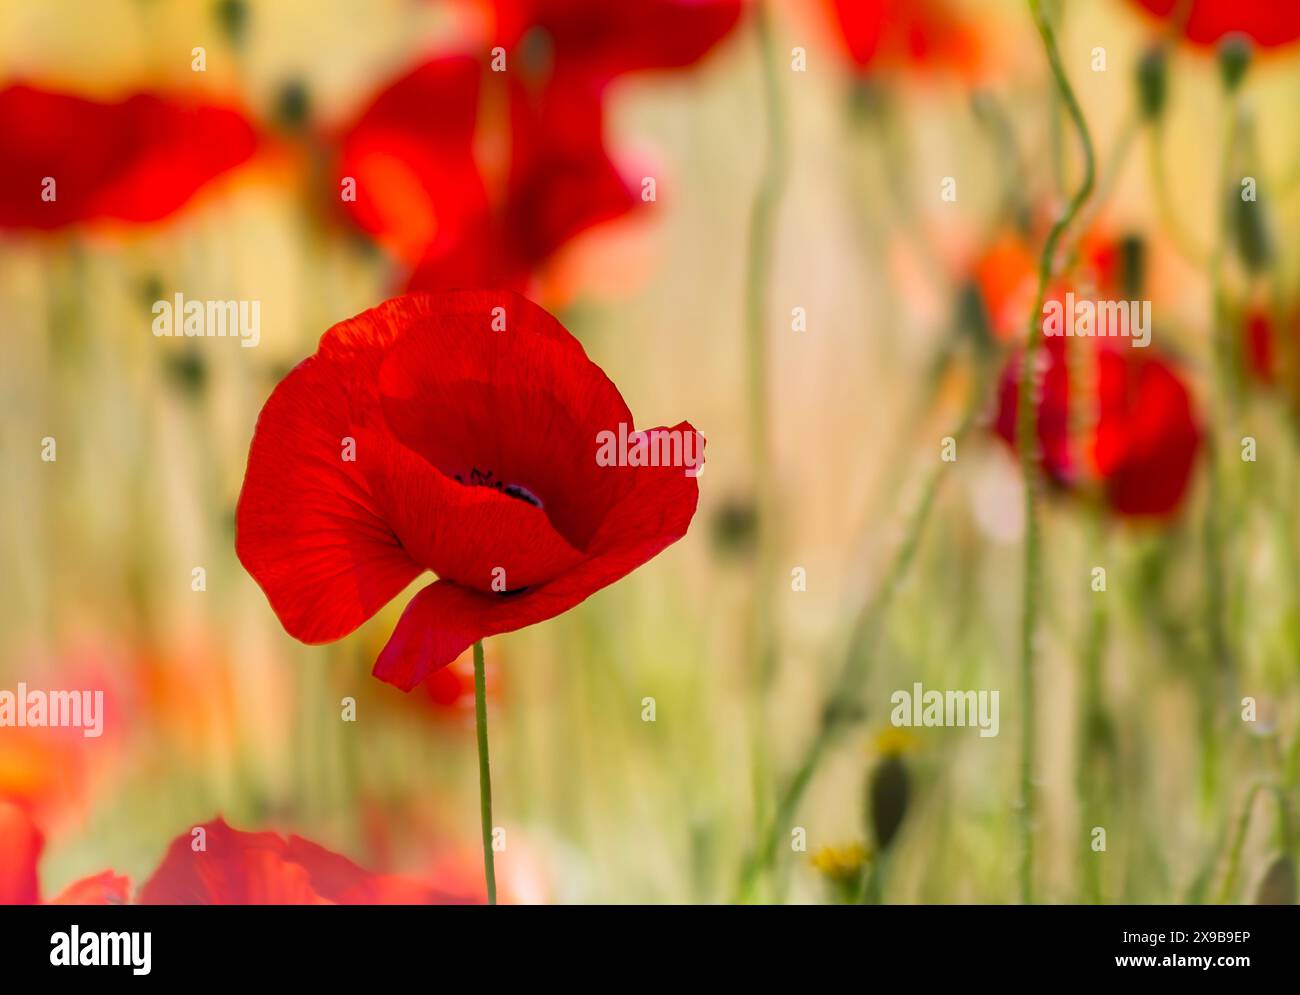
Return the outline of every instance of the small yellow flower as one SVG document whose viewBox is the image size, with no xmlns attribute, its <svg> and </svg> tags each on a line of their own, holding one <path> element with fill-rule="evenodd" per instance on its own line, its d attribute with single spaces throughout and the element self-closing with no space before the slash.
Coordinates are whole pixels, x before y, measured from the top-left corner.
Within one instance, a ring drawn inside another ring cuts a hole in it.
<svg viewBox="0 0 1300 995">
<path fill-rule="evenodd" d="M 837 846 L 831 845 L 822 847 L 812 856 L 811 861 L 815 869 L 837 883 L 857 881 L 868 858 L 868 852 L 865 846 L 858 842 Z"/>
<path fill-rule="evenodd" d="M 882 757 L 900 756 L 918 751 L 922 741 L 907 729 L 890 725 L 884 728 L 876 737 L 874 743 L 874 751 Z"/>
</svg>

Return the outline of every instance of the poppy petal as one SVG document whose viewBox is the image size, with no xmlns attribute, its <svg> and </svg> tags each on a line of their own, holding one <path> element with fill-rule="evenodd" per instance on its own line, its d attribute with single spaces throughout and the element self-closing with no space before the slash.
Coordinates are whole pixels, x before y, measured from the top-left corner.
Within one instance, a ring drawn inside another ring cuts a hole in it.
<svg viewBox="0 0 1300 995">
<path fill-rule="evenodd" d="M 582 75 L 557 75 L 538 91 L 514 80 L 510 89 L 512 161 L 503 225 L 511 235 L 507 242 L 518 267 L 530 271 L 583 231 L 626 214 L 639 202 L 606 151 L 603 132 L 603 104 L 600 92 Z"/>
<path fill-rule="evenodd" d="M 600 0 L 494 0 L 498 34 L 504 44 L 515 45 L 531 28 L 539 28 L 549 39 L 557 62 L 581 66 L 594 76 L 604 79 L 639 70 L 682 68 L 696 63 L 737 25 L 742 7 L 741 0 L 620 0 L 615 4 Z"/>
<path fill-rule="evenodd" d="M 550 580 L 578 563 L 584 556 L 556 533 L 543 510 L 527 502 L 510 496 L 490 486 L 466 486 L 447 477 L 415 453 L 378 432 L 357 430 L 359 458 L 377 505 L 408 555 L 444 579 L 487 592 L 525 587 Z"/>
<path fill-rule="evenodd" d="M 427 253 L 449 253 L 487 220 L 487 196 L 472 153 L 477 116 L 480 70 L 476 60 L 467 56 L 452 56 L 424 63 L 386 88 L 339 138 L 336 190 L 350 178 L 355 185 L 353 198 L 339 201 L 353 223 L 412 264 Z"/>
<path fill-rule="evenodd" d="M 26 811 L 14 804 L 0 800 L 0 905 L 26 905 L 39 903 L 39 888 L 37 865 L 43 846 L 43 837 Z"/>
<path fill-rule="evenodd" d="M 599 433 L 633 425 L 633 418 L 616 387 L 586 355 L 580 343 L 538 305 L 510 291 L 448 293 L 427 300 L 432 317 L 413 326 L 390 350 L 379 372 L 379 389 L 386 423 L 399 440 L 449 477 L 467 482 L 487 476 L 504 487 L 515 487 L 539 503 L 557 532 L 573 547 L 583 549 L 603 518 L 628 486 L 623 477 L 596 464 Z"/>
<path fill-rule="evenodd" d="M 129 900 L 129 879 L 110 871 L 105 871 L 72 883 L 50 903 L 60 905 L 120 905 L 127 904 Z"/>
<path fill-rule="evenodd" d="M 255 833 L 236 831 L 219 818 L 202 826 L 203 849 L 194 850 L 195 835 L 188 831 L 172 840 L 162 862 L 141 889 L 139 902 L 148 905 L 226 905 L 263 904 L 282 905 L 319 904 L 324 900 L 312 890 L 307 869 L 286 860 L 283 855 L 284 841 L 276 834 L 267 832 Z"/>
<path fill-rule="evenodd" d="M 446 665 L 477 640 L 524 627 L 565 612 L 601 588 L 612 584 L 685 535 L 698 501 L 698 482 L 681 467 L 659 466 L 624 470 L 633 485 L 607 514 L 591 542 L 588 559 L 554 581 L 513 596 L 486 595 L 440 579 L 421 590 L 407 606 L 393 634 L 376 662 L 373 675 L 408 691 L 434 671 Z M 675 431 L 695 433 L 690 424 L 682 423 Z"/>
<path fill-rule="evenodd" d="M 181 208 L 206 183 L 249 158 L 256 149 L 256 137 L 250 124 L 233 109 L 175 101 L 151 94 L 138 94 L 118 103 L 103 103 L 76 96 L 16 84 L 0 92 L 0 227 L 54 229 L 70 224 L 106 218 L 134 222 L 156 221 Z M 53 198 L 44 196 L 51 179 Z"/>
<path fill-rule="evenodd" d="M 414 297 L 391 302 L 333 327 L 323 337 L 317 354 L 301 363 L 277 387 L 261 412 L 250 448 L 248 468 L 237 508 L 236 550 L 241 562 L 263 589 L 286 631 L 304 642 L 324 642 L 346 635 L 375 613 L 424 569 L 406 553 L 376 504 L 365 475 L 356 461 L 354 425 L 368 416 L 374 404 L 373 374 L 385 349 L 406 325 L 425 315 L 425 300 Z"/>
</svg>

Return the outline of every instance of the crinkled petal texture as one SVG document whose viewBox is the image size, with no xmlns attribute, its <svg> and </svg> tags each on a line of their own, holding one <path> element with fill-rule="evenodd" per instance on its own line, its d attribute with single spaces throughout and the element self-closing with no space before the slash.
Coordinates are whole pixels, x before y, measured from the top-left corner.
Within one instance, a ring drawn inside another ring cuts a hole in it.
<svg viewBox="0 0 1300 995">
<path fill-rule="evenodd" d="M 307 642 L 331 641 L 352 631 L 427 569 L 439 577 L 412 599 L 376 664 L 375 675 L 408 691 L 480 638 L 517 629 L 565 611 L 643 563 L 684 535 L 696 508 L 704 441 L 689 424 L 637 434 L 621 394 L 569 333 L 540 307 L 509 291 L 404 295 L 333 328 L 322 338 L 319 348 L 276 388 L 257 423 L 237 515 L 237 553 L 289 633 Z"/>
<path fill-rule="evenodd" d="M 1182 29 L 1185 37 L 1196 45 L 1213 46 L 1227 35 L 1238 32 L 1243 33 L 1257 44 L 1266 47 L 1277 47 L 1300 40 L 1300 5 L 1291 0 L 1192 0 Z M 1156 16 L 1167 18 L 1184 16 L 1183 0 L 1134 0 L 1137 4 Z"/>
<path fill-rule="evenodd" d="M 257 139 L 251 125 L 233 109 L 140 93 L 115 104 L 16 84 L 0 92 L 0 227 L 51 229 L 104 218 L 136 223 L 158 221 L 180 208 L 208 182 L 251 157 Z"/>
<path fill-rule="evenodd" d="M 162 905 L 253 905 L 386 904 L 442 904 L 467 900 L 409 879 L 368 872 L 348 859 L 294 835 L 286 839 L 273 832 L 246 832 L 233 829 L 219 818 L 191 832 L 184 833 L 171 842 L 164 859 L 140 891 L 139 903 Z"/>
</svg>

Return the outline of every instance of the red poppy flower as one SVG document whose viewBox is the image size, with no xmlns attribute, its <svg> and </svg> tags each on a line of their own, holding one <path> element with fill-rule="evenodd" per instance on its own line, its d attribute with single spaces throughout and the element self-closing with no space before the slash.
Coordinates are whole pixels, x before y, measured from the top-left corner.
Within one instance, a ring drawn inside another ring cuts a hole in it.
<svg viewBox="0 0 1300 995">
<path fill-rule="evenodd" d="M 859 72 L 881 69 L 950 69 L 964 76 L 977 73 L 983 57 L 980 40 L 972 26 L 964 22 L 941 0 L 829 0 L 830 12 L 847 54 Z"/>
<path fill-rule="evenodd" d="M 1183 32 L 1187 40 L 1197 45 L 1212 46 L 1229 34 L 1242 33 L 1264 48 L 1285 45 L 1300 39 L 1300 6 L 1290 0 L 1192 0 Z M 1182 17 L 1183 0 L 1134 0 L 1145 10 L 1161 18 Z"/>
<path fill-rule="evenodd" d="M 1121 339 L 1045 336 L 1039 355 L 1043 361 L 1036 424 L 1043 471 L 1056 485 L 1069 488 L 1085 482 L 1098 484 L 1110 509 L 1123 516 L 1167 516 L 1176 510 L 1188 486 L 1200 438 L 1188 390 L 1173 367 L 1162 358 Z M 1015 447 L 1021 362 L 1019 354 L 1009 361 L 1000 383 L 995 432 Z M 1085 402 L 1079 403 L 1072 399 L 1072 387 L 1091 382 Z M 1081 430 L 1071 431 L 1072 418 L 1082 418 Z"/>
<path fill-rule="evenodd" d="M 536 90 L 512 78 L 509 85 L 511 159 L 504 192 L 491 209 L 480 215 L 476 229 L 464 231 L 459 243 L 432 244 L 410 278 L 407 289 L 432 291 L 469 286 L 493 286 L 524 290 L 531 275 L 559 248 L 592 226 L 622 216 L 634 207 L 637 199 L 609 157 L 604 144 L 602 109 L 598 92 L 584 80 L 569 77 Z"/>
<path fill-rule="evenodd" d="M 259 417 L 237 513 L 236 551 L 290 634 L 308 643 L 335 640 L 353 631 L 426 569 L 440 577 L 413 597 L 376 664 L 375 676 L 408 690 L 485 636 L 512 631 L 564 612 L 643 563 L 684 535 L 696 508 L 703 441 L 689 424 L 634 434 L 632 417 L 616 388 L 554 317 L 515 293 L 497 292 L 406 295 L 339 324 L 324 334 L 316 353 L 293 370 L 272 394 Z M 627 457 L 601 466 L 602 432 L 615 434 Z M 670 453 L 645 466 L 647 452 Z"/>
<path fill-rule="evenodd" d="M 249 158 L 256 147 L 254 132 L 245 119 L 232 109 L 138 94 L 116 103 L 105 103 L 16 84 L 0 92 L 0 227 L 48 229 L 100 219 L 145 223 L 162 219 L 183 206 L 206 183 Z"/>
<path fill-rule="evenodd" d="M 13 803 L 0 799 L 0 905 L 28 905 L 41 903 L 38 873 L 38 865 L 44 842 L 43 837 L 26 811 Z M 73 883 L 49 904 L 122 904 L 127 900 L 128 886 L 127 879 L 107 871 Z"/>
<path fill-rule="evenodd" d="M 432 904 L 469 903 L 474 896 L 457 892 L 447 892 L 412 879 L 369 872 L 344 857 L 296 835 L 284 838 L 273 832 L 245 832 L 233 829 L 219 818 L 202 826 L 202 847 L 194 832 L 185 832 L 172 841 L 161 863 L 139 892 L 140 905 L 195 905 Z"/>
<path fill-rule="evenodd" d="M 535 71 L 543 63 L 553 67 L 559 77 L 577 71 L 602 84 L 629 72 L 689 67 L 700 60 L 737 25 L 742 9 L 742 0 L 621 0 L 615 4 L 602 0 L 489 0 L 495 20 L 495 42 Z"/>
<path fill-rule="evenodd" d="M 338 154 L 332 191 L 353 223 L 410 264 L 427 255 L 438 258 L 457 257 L 487 221 L 487 195 L 472 152 L 479 104 L 480 67 L 472 57 L 455 56 L 424 63 L 389 86 L 337 137 Z M 355 183 L 355 192 L 345 189 L 348 179 Z"/>
</svg>

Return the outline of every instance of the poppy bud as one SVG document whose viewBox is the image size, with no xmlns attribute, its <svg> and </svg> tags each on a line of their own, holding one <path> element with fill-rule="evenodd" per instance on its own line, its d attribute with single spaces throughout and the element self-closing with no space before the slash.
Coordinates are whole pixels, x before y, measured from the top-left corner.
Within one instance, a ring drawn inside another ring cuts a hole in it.
<svg viewBox="0 0 1300 995">
<path fill-rule="evenodd" d="M 1220 77 L 1226 91 L 1233 92 L 1239 85 L 1249 67 L 1252 55 L 1251 41 L 1244 33 L 1235 32 L 1224 36 L 1219 45 L 1217 53 Z"/>
<path fill-rule="evenodd" d="M 896 838 L 907 811 L 910 793 L 910 780 L 907 769 L 901 757 L 897 755 L 888 755 L 875 767 L 870 776 L 868 788 L 869 802 L 868 821 L 880 852 L 886 852 Z"/>
<path fill-rule="evenodd" d="M 852 80 L 848 94 L 848 105 L 852 118 L 859 121 L 876 121 L 886 108 L 888 96 L 884 85 L 870 77 L 857 76 Z"/>
<path fill-rule="evenodd" d="M 310 102 L 305 84 L 300 80 L 294 79 L 286 82 L 280 89 L 276 96 L 274 118 L 281 126 L 290 131 L 300 130 L 309 120 Z"/>
<path fill-rule="evenodd" d="M 1273 261 L 1274 247 L 1265 202 L 1260 192 L 1254 199 L 1245 199 L 1235 187 L 1228 193 L 1231 198 L 1231 217 L 1237 252 L 1244 266 L 1253 274 L 1266 271 Z"/>
<path fill-rule="evenodd" d="M 244 40 L 248 17 L 248 9 L 246 0 L 219 0 L 216 6 L 215 12 L 217 20 L 232 46 L 237 48 L 241 46 Z"/>
<path fill-rule="evenodd" d="M 1163 47 L 1157 46 L 1148 51 L 1138 63 L 1136 78 L 1139 96 L 1139 102 L 1144 118 L 1149 121 L 1157 121 L 1161 116 L 1165 106 L 1167 94 L 1167 59 Z"/>
<path fill-rule="evenodd" d="M 193 397 L 202 393 L 206 386 L 208 378 L 207 362 L 199 351 L 191 347 L 181 350 L 174 350 L 169 353 L 164 363 L 164 368 L 170 380 L 182 394 Z"/>
<path fill-rule="evenodd" d="M 719 554 L 728 557 L 743 557 L 752 554 L 756 541 L 758 522 L 757 510 L 753 502 L 744 498 L 734 497 L 725 501 L 714 514 L 711 524 L 714 544 Z"/>
<path fill-rule="evenodd" d="M 1127 299 L 1141 298 L 1146 276 L 1146 254 L 1145 243 L 1140 235 L 1132 234 L 1121 239 L 1119 243 L 1119 270 L 1122 292 Z"/>
<path fill-rule="evenodd" d="M 1297 881 L 1295 864 L 1289 856 L 1283 855 L 1276 858 L 1269 867 L 1260 883 L 1255 896 L 1255 905 L 1293 905 L 1297 903 Z"/>
<path fill-rule="evenodd" d="M 957 326 L 960 332 L 972 336 L 977 347 L 982 351 L 990 351 L 995 347 L 996 343 L 989 314 L 978 283 L 972 280 L 965 283 L 959 288 L 956 302 Z"/>
</svg>

